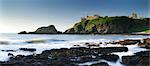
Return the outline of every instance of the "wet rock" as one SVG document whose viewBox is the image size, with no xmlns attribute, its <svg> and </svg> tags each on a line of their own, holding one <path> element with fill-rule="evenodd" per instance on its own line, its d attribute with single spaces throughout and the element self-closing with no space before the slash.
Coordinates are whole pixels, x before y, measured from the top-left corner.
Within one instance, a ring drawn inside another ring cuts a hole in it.
<svg viewBox="0 0 150 66">
<path fill-rule="evenodd" d="M 132 45 L 136 44 L 141 43 L 141 40 L 135 40 L 131 39 L 127 39 L 125 40 L 113 43 L 111 44 L 115 44 L 128 45 Z"/>
<path fill-rule="evenodd" d="M 93 51 L 97 52 L 99 54 L 106 54 L 114 52 L 127 52 L 128 50 L 128 48 L 126 47 L 102 47 L 100 48 L 93 48 Z"/>
<path fill-rule="evenodd" d="M 13 59 L 20 60 L 24 57 L 26 56 L 23 55 L 18 55 Z"/>
<path fill-rule="evenodd" d="M 33 52 L 37 50 L 33 48 L 32 48 L 19 48 L 19 50 L 28 51 Z"/>
<path fill-rule="evenodd" d="M 0 63 L 0 66 L 14 66 L 14 64 L 12 63 Z"/>
<path fill-rule="evenodd" d="M 11 53 L 8 53 L 8 56 L 15 56 Z"/>
<path fill-rule="evenodd" d="M 143 43 L 138 44 L 138 46 L 139 46 L 143 48 L 150 49 L 150 38 L 145 38 L 147 39 L 143 39 Z"/>
<path fill-rule="evenodd" d="M 53 61 L 49 61 L 51 62 L 47 65 L 50 66 L 78 66 L 70 62 L 66 61 L 63 61 L 55 60 Z"/>
<path fill-rule="evenodd" d="M 78 47 L 73 47 L 71 48 L 66 48 L 56 49 L 46 50 L 41 53 L 42 54 L 27 55 L 29 56 L 19 55 L 10 57 L 10 60 L 6 62 L 0 62 L 0 64 L 16 66 L 22 65 L 27 66 L 76 66 L 76 64 L 81 63 L 83 63 L 93 61 L 104 60 L 102 59 L 115 62 L 117 61 L 119 57 L 117 55 L 113 55 L 109 53 L 116 52 L 123 52 L 128 51 L 128 48 L 126 47 L 104 47 L 94 48 Z M 31 48 L 20 48 L 20 50 L 27 51 L 34 51 L 37 49 Z M 11 55 L 13 54 L 8 54 Z M 102 55 L 99 55 L 100 54 Z"/>
<path fill-rule="evenodd" d="M 99 44 L 84 44 L 89 48 L 96 48 L 94 47 L 98 48 L 99 46 Z"/>
<path fill-rule="evenodd" d="M 97 60 L 99 59 L 97 59 L 92 57 L 92 55 L 87 55 L 85 56 L 81 56 L 79 57 L 79 61 L 76 62 L 81 63 L 83 63 L 92 61 Z"/>
<path fill-rule="evenodd" d="M 149 60 L 150 62 L 149 55 L 150 51 L 143 51 L 145 52 L 139 52 L 134 54 L 136 55 L 128 56 L 122 56 L 122 63 L 128 66 L 149 66 Z"/>
<path fill-rule="evenodd" d="M 15 50 L 2 50 L 0 51 L 9 52 L 15 52 Z"/>
<path fill-rule="evenodd" d="M 37 54 L 35 58 L 35 59 L 42 60 L 40 59 L 44 60 L 42 59 L 48 59 L 49 54 Z"/>
<path fill-rule="evenodd" d="M 150 38 L 145 38 L 147 39 L 142 39 L 144 40 L 144 44 L 150 44 Z"/>
<path fill-rule="evenodd" d="M 44 65 L 40 62 L 36 62 L 32 63 L 32 66 L 42 66 Z"/>
<path fill-rule="evenodd" d="M 80 45 L 72 45 L 75 47 L 80 47 Z"/>
<path fill-rule="evenodd" d="M 90 65 L 91 66 L 109 66 L 108 63 L 104 62 L 99 62 L 101 63 L 98 63 Z"/>
<path fill-rule="evenodd" d="M 99 42 L 99 44 L 104 44 L 101 42 Z"/>
<path fill-rule="evenodd" d="M 116 62 L 119 58 L 119 56 L 117 55 L 111 54 L 107 54 L 109 55 L 102 55 L 101 54 L 100 59 L 102 59 L 109 61 Z"/>
<path fill-rule="evenodd" d="M 142 56 L 149 56 L 150 52 L 150 51 L 142 51 L 140 52 L 134 53 L 135 55 Z"/>
</svg>

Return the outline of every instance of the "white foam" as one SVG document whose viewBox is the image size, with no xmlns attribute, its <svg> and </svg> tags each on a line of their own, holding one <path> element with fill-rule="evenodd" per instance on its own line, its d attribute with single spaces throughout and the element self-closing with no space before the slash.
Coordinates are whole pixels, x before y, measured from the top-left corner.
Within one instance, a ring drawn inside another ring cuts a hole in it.
<svg viewBox="0 0 150 66">
<path fill-rule="evenodd" d="M 88 65 L 89 66 L 93 64 L 100 63 L 101 62 L 105 62 L 109 64 L 111 66 L 125 66 L 118 61 L 116 62 L 112 62 L 104 60 L 98 60 L 100 61 L 95 61 L 82 63 L 78 64 L 80 66 Z"/>
<path fill-rule="evenodd" d="M 0 50 L 0 61 L 5 61 L 9 60 L 8 52 L 1 52 Z"/>
<path fill-rule="evenodd" d="M 128 45 L 124 47 L 128 47 L 128 51 L 126 52 L 114 52 L 111 54 L 115 54 L 119 56 L 121 62 L 121 57 L 123 56 L 127 56 L 131 55 L 130 56 L 135 54 L 133 53 L 136 53 L 142 51 L 147 51 L 147 49 L 138 47 L 137 45 Z"/>
<path fill-rule="evenodd" d="M 0 59 L 0 61 L 7 61 L 9 57 L 8 58 L 8 53 L 11 53 L 15 55 L 15 56 L 20 54 L 21 55 L 29 55 L 34 54 L 32 53 L 34 52 L 20 51 L 19 48 L 34 48 L 38 51 L 36 51 L 33 53 L 39 54 L 43 51 L 46 50 L 48 50 L 56 48 L 56 49 L 63 48 L 69 48 L 73 46 L 70 44 L 65 43 L 63 44 L 49 44 L 41 43 L 39 44 L 20 44 L 6 45 L 0 45 L 0 50 L 15 50 L 15 52 L 8 52 L 0 51 L 0 57 L 3 57 L 1 58 Z M 7 59 L 4 59 L 5 58 Z"/>
</svg>

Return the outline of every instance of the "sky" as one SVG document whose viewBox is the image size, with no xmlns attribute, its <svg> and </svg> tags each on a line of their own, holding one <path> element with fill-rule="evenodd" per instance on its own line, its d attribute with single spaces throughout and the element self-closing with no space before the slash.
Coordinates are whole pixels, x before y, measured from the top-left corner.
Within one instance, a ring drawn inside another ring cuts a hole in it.
<svg viewBox="0 0 150 66">
<path fill-rule="evenodd" d="M 76 23 L 80 21 L 80 18 L 85 16 L 90 15 L 98 14 L 102 16 L 129 16 L 132 12 L 136 12 L 139 16 L 144 17 L 150 17 L 150 9 L 149 4 L 150 4 L 149 0 L 0 0 L 0 33 L 14 33 L 22 31 L 35 31 L 38 27 L 51 25 L 55 25 L 56 29 L 60 31 L 65 31 L 65 30 L 70 28 Z"/>
</svg>

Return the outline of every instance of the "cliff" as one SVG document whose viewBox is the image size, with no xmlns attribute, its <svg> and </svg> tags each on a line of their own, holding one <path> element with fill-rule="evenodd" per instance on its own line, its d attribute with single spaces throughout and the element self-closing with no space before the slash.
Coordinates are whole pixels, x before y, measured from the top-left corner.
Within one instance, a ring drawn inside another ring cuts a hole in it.
<svg viewBox="0 0 150 66">
<path fill-rule="evenodd" d="M 132 34 L 150 34 L 150 18 L 144 18 L 140 19 L 138 18 L 134 18 L 123 16 L 107 17 L 109 16 L 103 17 L 97 15 L 93 15 L 95 16 L 87 16 L 83 18 L 81 18 L 81 21 L 77 23 L 71 28 L 62 33 L 63 32 L 57 31 L 57 30 L 54 25 L 52 25 L 45 27 L 41 27 L 37 29 L 37 30 L 33 32 L 29 32 L 23 31 L 18 34 L 92 34 L 90 33 L 99 34 L 125 34 L 123 33 Z"/>
<path fill-rule="evenodd" d="M 116 34 L 121 33 L 119 34 L 123 33 L 127 33 L 140 32 L 150 30 L 149 26 L 150 22 L 149 20 L 150 20 L 149 18 L 137 19 L 135 19 L 124 16 L 108 17 L 93 16 L 93 17 L 92 19 L 90 15 L 90 20 L 89 17 L 83 18 L 82 18 L 80 22 L 76 23 L 73 27 L 65 31 L 64 33 L 68 33 L 70 34 L 74 33 L 76 34 L 80 33 L 78 34 L 83 33 L 83 34 L 86 33 L 91 33 L 110 34 L 114 33 Z"/>
</svg>

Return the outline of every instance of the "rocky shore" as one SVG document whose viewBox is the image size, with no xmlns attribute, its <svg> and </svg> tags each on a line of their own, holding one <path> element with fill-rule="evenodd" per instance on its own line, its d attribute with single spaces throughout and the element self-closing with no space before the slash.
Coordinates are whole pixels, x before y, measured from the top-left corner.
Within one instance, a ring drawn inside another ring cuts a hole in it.
<svg viewBox="0 0 150 66">
<path fill-rule="evenodd" d="M 97 61 L 101 60 L 105 60 L 109 62 L 114 62 L 114 63 L 118 61 L 119 60 L 121 60 L 121 62 L 120 63 L 127 66 L 149 66 L 149 58 L 150 50 L 149 52 L 150 44 L 150 38 L 148 38 L 140 40 L 136 39 L 130 39 L 118 41 L 116 41 L 105 43 L 106 44 L 122 45 L 122 47 L 100 47 L 100 46 L 102 43 L 101 42 L 98 44 L 84 43 L 85 47 L 83 47 L 79 45 L 74 45 L 74 46 L 70 48 L 66 48 L 56 49 L 46 50 L 44 51 L 40 54 L 26 55 L 28 56 L 23 55 L 19 55 L 15 56 L 11 53 L 7 54 L 11 57 L 10 58 L 8 61 L 2 61 L 0 62 L 0 66 L 82 66 L 78 64 L 81 64 L 87 62 Z M 139 47 L 148 49 L 148 51 L 143 51 L 135 53 L 133 54 L 135 55 L 122 56 L 121 59 L 120 59 L 118 55 L 112 53 L 117 52 L 127 52 L 129 51 L 128 47 L 125 47 L 125 45 L 138 45 Z M 84 66 L 108 66 L 110 65 L 106 62 L 100 62 L 89 65 L 81 65 Z M 33 48 L 20 48 L 19 50 L 33 52 L 37 50 Z M 2 50 L 5 51 L 7 50 Z M 11 51 L 13 51 L 12 49 Z"/>
</svg>

